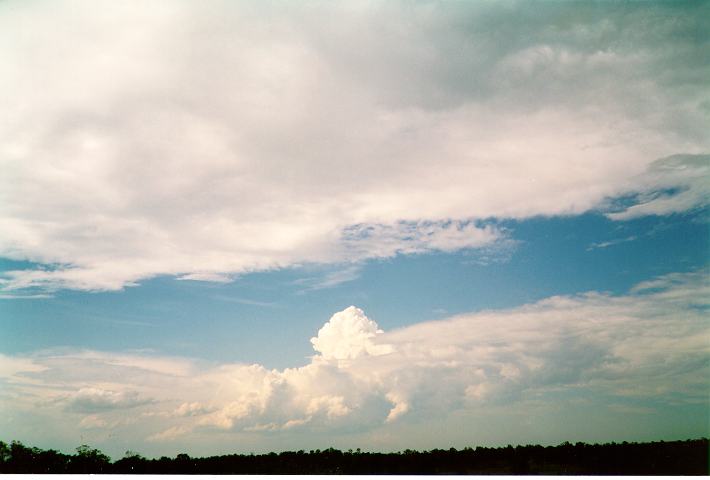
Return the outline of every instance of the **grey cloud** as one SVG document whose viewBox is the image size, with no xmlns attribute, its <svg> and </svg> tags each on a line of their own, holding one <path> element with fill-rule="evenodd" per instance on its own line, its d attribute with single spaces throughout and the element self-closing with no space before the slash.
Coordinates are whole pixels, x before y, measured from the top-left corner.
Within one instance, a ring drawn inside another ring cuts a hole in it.
<svg viewBox="0 0 710 480">
<path fill-rule="evenodd" d="M 710 203 L 710 155 L 706 154 L 691 155 L 686 154 L 672 156 L 660 159 L 651 164 L 648 170 L 636 180 L 634 188 L 636 195 L 636 202 L 620 211 L 607 214 L 609 218 L 616 220 L 626 220 L 648 215 L 665 215 L 684 212 L 689 210 L 707 207 Z"/>
<path fill-rule="evenodd" d="M 132 391 L 119 392 L 97 388 L 89 387 L 81 389 L 69 398 L 66 404 L 66 408 L 71 411 L 85 413 L 93 413 L 129 409 L 149 404 L 155 401 L 147 398 L 142 398 L 138 392 Z"/>
<path fill-rule="evenodd" d="M 698 184 L 650 164 L 673 153 L 703 154 L 709 147 L 706 47 L 707 4 L 620 4 L 375 2 L 284 4 L 248 2 L 61 3 L 8 1 L 0 5 L 0 52 L 6 60 L 0 69 L 5 121 L 0 124 L 0 255 L 61 267 L 4 272 L 0 287 L 8 292 L 29 289 L 117 290 L 157 275 L 221 281 L 246 272 L 307 264 L 354 262 L 401 253 L 488 247 L 502 239 L 473 228 L 452 237 L 452 226 L 492 217 L 508 218 L 579 213 L 606 205 L 608 199 L 654 187 L 689 189 L 670 200 L 661 199 L 610 217 L 673 213 L 705 204 Z M 375 227 L 374 236 L 351 235 L 362 225 Z"/>
</svg>

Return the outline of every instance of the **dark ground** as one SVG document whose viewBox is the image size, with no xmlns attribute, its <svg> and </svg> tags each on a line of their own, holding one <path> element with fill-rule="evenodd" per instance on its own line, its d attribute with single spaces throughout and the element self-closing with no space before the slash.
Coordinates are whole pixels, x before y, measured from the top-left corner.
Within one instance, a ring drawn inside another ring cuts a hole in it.
<svg viewBox="0 0 710 480">
<path fill-rule="evenodd" d="M 565 443 L 557 446 L 525 446 L 497 448 L 473 448 L 425 451 L 421 452 L 407 450 L 396 453 L 368 453 L 357 450 L 344 452 L 333 449 L 248 455 L 238 454 L 198 458 L 180 454 L 173 458 L 147 459 L 133 452 L 126 452 L 124 458 L 113 462 L 100 451 L 87 446 L 78 447 L 76 454 L 68 455 L 56 451 L 27 447 L 16 441 L 9 444 L 0 441 L 0 473 L 54 473 L 219 474 L 482 474 L 649 475 L 709 475 L 709 443 L 708 439 L 641 443 L 615 443 L 599 445 Z"/>
</svg>

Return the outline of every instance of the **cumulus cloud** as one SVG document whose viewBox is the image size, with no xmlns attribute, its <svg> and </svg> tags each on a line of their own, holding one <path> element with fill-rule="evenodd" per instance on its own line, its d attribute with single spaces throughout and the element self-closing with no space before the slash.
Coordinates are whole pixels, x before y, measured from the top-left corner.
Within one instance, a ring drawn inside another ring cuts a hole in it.
<svg viewBox="0 0 710 480">
<path fill-rule="evenodd" d="M 42 268 L 4 272 L 0 287 L 9 292 L 24 289 L 117 290 L 157 275 L 174 275 L 186 280 L 225 281 L 241 273 L 307 263 L 339 263 L 400 254 L 490 246 L 506 235 L 479 220 L 579 213 L 608 204 L 608 199 L 638 191 L 641 205 L 610 213 L 616 219 L 681 211 L 707 201 L 702 184 L 652 162 L 676 154 L 708 153 L 708 111 L 704 48 L 695 41 L 707 28 L 707 5 L 560 5 L 376 2 L 274 6 L 256 2 L 225 3 L 215 0 L 198 5 L 176 2 L 4 2 L 0 8 L 0 83 L 5 121 L 0 122 L 0 256 L 42 263 Z M 647 196 L 655 187 L 684 191 L 674 196 Z"/>
<path fill-rule="evenodd" d="M 81 427 L 92 431 L 113 428 L 138 442 L 148 438 L 153 445 L 202 438 L 215 430 L 226 435 L 284 435 L 290 432 L 328 432 L 332 436 L 377 431 L 403 424 L 425 429 L 422 422 L 490 409 L 515 411 L 516 405 L 526 404 L 526 411 L 534 411 L 536 402 L 554 406 L 561 398 L 578 395 L 584 398 L 592 411 L 605 408 L 648 411 L 648 401 L 658 409 L 707 404 L 710 352 L 710 329 L 706 316 L 710 295 L 705 271 L 672 274 L 639 284 L 628 295 L 616 296 L 597 292 L 549 298 L 517 308 L 460 315 L 440 321 L 425 322 L 386 332 L 355 306 L 334 314 L 311 341 L 316 353 L 305 366 L 272 371 L 260 365 L 230 364 L 216 365 L 176 359 L 94 352 L 39 353 L 30 357 L 0 357 L 3 386 L 2 409 L 11 417 L 26 410 L 43 412 L 49 424 L 78 414 Z M 131 427 L 120 424 L 127 409 L 142 421 Z M 475 417 L 466 428 L 476 430 Z"/>
<path fill-rule="evenodd" d="M 353 359 L 363 355 L 382 355 L 392 352 L 392 347 L 388 345 L 376 344 L 373 340 L 377 335 L 383 333 L 375 322 L 366 317 L 362 310 L 354 306 L 350 306 L 344 310 L 333 315 L 330 319 L 319 331 L 317 336 L 311 339 L 312 346 L 325 359 Z"/>
</svg>

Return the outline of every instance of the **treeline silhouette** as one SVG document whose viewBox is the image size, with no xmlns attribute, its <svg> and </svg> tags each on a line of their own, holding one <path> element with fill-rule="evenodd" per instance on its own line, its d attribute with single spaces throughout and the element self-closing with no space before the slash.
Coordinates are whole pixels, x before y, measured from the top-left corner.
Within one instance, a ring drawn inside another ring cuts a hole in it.
<svg viewBox="0 0 710 480">
<path fill-rule="evenodd" d="M 697 439 L 671 442 L 589 444 L 581 443 L 544 447 L 539 445 L 495 448 L 478 447 L 474 448 L 422 451 L 405 450 L 397 453 L 372 453 L 352 450 L 344 451 L 332 449 L 261 454 L 235 454 L 198 458 L 182 453 L 173 458 L 148 459 L 130 450 L 119 460 L 112 462 L 109 457 L 98 450 L 85 445 L 78 447 L 73 455 L 26 446 L 16 440 L 8 444 L 0 440 L 0 473 L 35 474 L 89 473 L 144 474 L 559 474 L 630 475 L 709 475 L 709 439 Z"/>
</svg>

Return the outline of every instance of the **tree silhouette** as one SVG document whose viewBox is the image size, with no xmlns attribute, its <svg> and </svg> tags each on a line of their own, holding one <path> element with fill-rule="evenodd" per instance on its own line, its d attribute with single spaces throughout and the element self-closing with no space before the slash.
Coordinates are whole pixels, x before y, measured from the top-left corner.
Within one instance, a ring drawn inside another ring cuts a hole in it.
<svg viewBox="0 0 710 480">
<path fill-rule="evenodd" d="M 129 449 L 121 459 L 111 463 L 110 458 L 97 449 L 84 444 L 77 448 L 74 455 L 25 446 L 16 440 L 10 444 L 0 441 L 0 473 L 116 473 L 131 474 L 359 474 L 543 474 L 630 475 L 708 475 L 708 438 L 685 441 L 591 445 L 578 442 L 545 447 L 536 445 L 496 448 L 437 449 L 421 452 L 408 449 L 398 453 L 379 453 L 348 450 L 344 452 L 333 448 L 320 450 L 244 455 L 236 454 L 199 458 L 182 453 L 173 458 L 148 459 Z"/>
<path fill-rule="evenodd" d="M 76 448 L 77 454 L 72 457 L 70 466 L 72 473 L 108 473 L 108 468 L 110 464 L 110 458 L 97 449 L 94 449 L 87 445 L 82 445 Z"/>
</svg>

